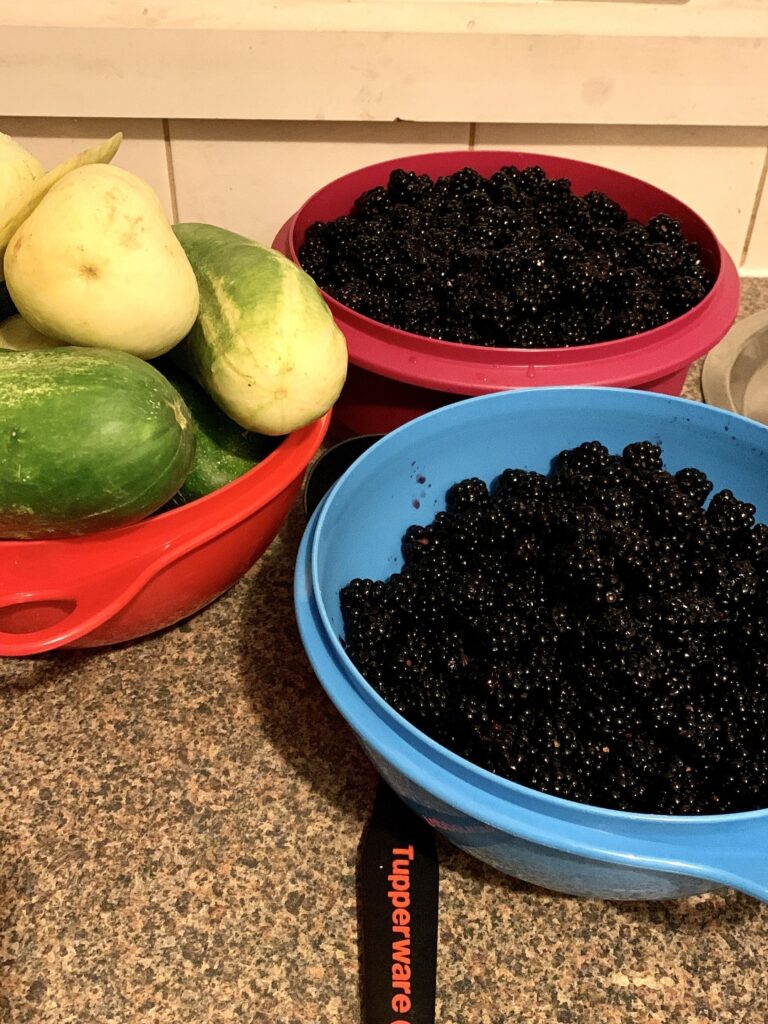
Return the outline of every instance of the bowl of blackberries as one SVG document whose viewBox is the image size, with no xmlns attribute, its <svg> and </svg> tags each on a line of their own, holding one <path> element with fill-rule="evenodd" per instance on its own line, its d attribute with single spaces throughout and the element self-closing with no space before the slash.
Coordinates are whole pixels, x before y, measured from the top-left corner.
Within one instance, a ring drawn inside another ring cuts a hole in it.
<svg viewBox="0 0 768 1024">
<path fill-rule="evenodd" d="M 302 641 L 317 677 L 388 784 L 445 837 L 477 858 L 526 881 L 575 895 L 622 899 L 677 898 L 728 884 L 768 901 L 768 513 L 768 427 L 731 413 L 675 397 L 631 389 L 564 387 L 520 389 L 468 399 L 428 413 L 383 436 L 348 469 L 317 507 L 304 536 L 296 567 L 295 605 Z"/>
<path fill-rule="evenodd" d="M 420 155 L 376 164 L 340 177 L 315 193 L 284 226 L 273 243 L 306 270 L 320 286 L 349 345 L 350 373 L 333 419 L 337 435 L 385 432 L 417 415 L 466 396 L 529 386 L 591 385 L 633 387 L 679 395 L 689 366 L 722 338 L 735 319 L 740 295 L 736 267 L 706 223 L 681 201 L 634 177 L 581 161 L 517 152 L 462 151 Z"/>
</svg>

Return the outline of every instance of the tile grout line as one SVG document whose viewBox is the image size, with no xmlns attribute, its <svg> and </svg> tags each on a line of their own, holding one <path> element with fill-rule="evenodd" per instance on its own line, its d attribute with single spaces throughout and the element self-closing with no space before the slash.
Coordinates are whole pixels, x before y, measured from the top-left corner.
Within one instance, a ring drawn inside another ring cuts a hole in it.
<svg viewBox="0 0 768 1024">
<path fill-rule="evenodd" d="M 739 266 L 743 267 L 746 261 L 756 222 L 768 175 L 768 146 L 766 146 L 764 158 L 755 198 L 742 250 Z"/>
<path fill-rule="evenodd" d="M 475 146 L 476 136 L 476 131 L 477 127 L 476 123 L 470 123 L 469 126 L 468 150 L 474 150 Z"/>
<path fill-rule="evenodd" d="M 179 216 L 174 167 L 173 164 L 169 119 L 162 119 L 163 132 L 165 149 L 167 171 L 168 175 L 171 200 L 172 218 L 172 223 L 178 223 Z"/>
</svg>

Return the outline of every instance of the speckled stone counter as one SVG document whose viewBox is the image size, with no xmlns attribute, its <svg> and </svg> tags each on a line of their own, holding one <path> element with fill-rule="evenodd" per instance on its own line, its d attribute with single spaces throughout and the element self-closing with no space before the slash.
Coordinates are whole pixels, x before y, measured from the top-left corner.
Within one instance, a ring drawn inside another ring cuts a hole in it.
<svg viewBox="0 0 768 1024">
<path fill-rule="evenodd" d="M 187 623 L 150 639 L 102 652 L 67 653 L 21 661 L 0 660 L 0 1022 L 7 1024 L 351 1024 L 358 1021 L 355 870 L 358 842 L 374 794 L 375 774 L 310 673 L 294 626 L 291 591 L 293 561 L 303 522 L 298 508 L 261 563 L 226 596 Z M 442 844 L 438 1019 L 441 1024 L 733 1024 L 768 1020 L 768 908 L 731 891 L 672 903 L 608 903 L 560 897 L 515 881 Z M 768 305 L 767 281 L 745 283 L 743 312 Z M 698 367 L 690 376 L 687 395 L 698 394 Z"/>
</svg>

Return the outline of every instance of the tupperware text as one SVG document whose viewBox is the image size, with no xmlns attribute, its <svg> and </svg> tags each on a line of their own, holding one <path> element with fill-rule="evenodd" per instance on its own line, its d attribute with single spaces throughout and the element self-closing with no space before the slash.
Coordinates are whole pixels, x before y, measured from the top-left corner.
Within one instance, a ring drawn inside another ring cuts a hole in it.
<svg viewBox="0 0 768 1024">
<path fill-rule="evenodd" d="M 410 920 L 411 890 L 410 867 L 414 857 L 414 847 L 410 845 L 405 848 L 393 848 L 391 873 L 387 876 L 390 886 L 387 894 L 392 906 L 392 952 L 391 973 L 393 994 L 391 1002 L 392 1011 L 398 1016 L 391 1024 L 410 1024 L 403 1016 L 409 1013 L 412 1005 L 411 980 L 411 933 Z"/>
</svg>

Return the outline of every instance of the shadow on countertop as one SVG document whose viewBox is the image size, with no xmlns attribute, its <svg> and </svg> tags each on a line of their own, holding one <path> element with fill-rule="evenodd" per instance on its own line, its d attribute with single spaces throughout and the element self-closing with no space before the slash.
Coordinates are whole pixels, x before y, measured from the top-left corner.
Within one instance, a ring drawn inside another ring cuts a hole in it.
<svg viewBox="0 0 768 1024">
<path fill-rule="evenodd" d="M 300 774 L 320 797 L 359 819 L 362 826 L 375 793 L 377 774 L 360 747 L 354 735 L 332 704 L 314 675 L 304 652 L 295 621 L 293 605 L 293 573 L 295 558 L 304 524 L 298 501 L 276 543 L 277 550 L 249 581 L 241 605 L 242 614 L 238 672 L 244 682 L 253 711 L 269 741 L 296 773 Z M 270 643 L 260 642 L 267 635 Z"/>
</svg>

